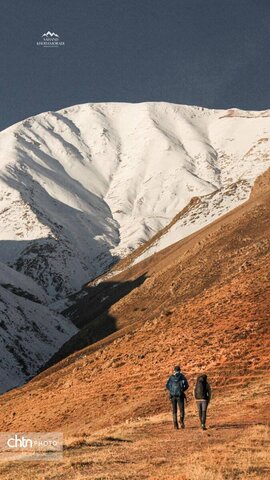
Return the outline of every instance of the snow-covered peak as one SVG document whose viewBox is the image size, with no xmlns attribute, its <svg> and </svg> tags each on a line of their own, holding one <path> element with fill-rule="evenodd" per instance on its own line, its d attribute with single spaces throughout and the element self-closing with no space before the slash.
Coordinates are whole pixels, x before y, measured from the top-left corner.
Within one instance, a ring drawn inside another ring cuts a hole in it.
<svg viewBox="0 0 270 480">
<path fill-rule="evenodd" d="M 110 265 L 149 239 L 171 221 L 173 217 L 187 205 L 192 197 L 209 195 L 241 180 L 245 181 L 245 195 L 240 194 L 241 201 L 245 199 L 253 182 L 269 165 L 269 112 L 245 112 L 237 109 L 223 110 L 210 110 L 198 107 L 161 103 L 148 103 L 134 104 L 109 103 L 79 105 L 56 112 L 47 112 L 22 121 L 0 133 L 0 196 L 1 200 L 0 221 L 0 260 L 31 277 L 45 289 L 51 300 L 62 298 L 80 288 L 84 282 L 100 274 Z"/>
</svg>

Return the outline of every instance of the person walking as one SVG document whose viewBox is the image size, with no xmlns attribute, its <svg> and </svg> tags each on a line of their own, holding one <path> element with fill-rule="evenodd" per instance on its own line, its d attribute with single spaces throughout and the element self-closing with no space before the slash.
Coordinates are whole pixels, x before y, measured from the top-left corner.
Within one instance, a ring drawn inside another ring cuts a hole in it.
<svg viewBox="0 0 270 480">
<path fill-rule="evenodd" d="M 172 374 L 169 378 L 166 384 L 166 388 L 170 394 L 170 398 L 172 406 L 173 423 L 175 429 L 179 429 L 177 418 L 177 404 L 180 412 L 180 426 L 182 429 L 185 428 L 184 420 L 185 416 L 185 402 L 186 398 L 185 391 L 190 387 L 186 378 L 181 372 L 180 366 L 175 366 Z"/>
<path fill-rule="evenodd" d="M 209 403 L 211 399 L 211 388 L 208 382 L 206 373 L 198 376 L 196 382 L 193 393 L 194 394 L 194 398 L 196 402 L 200 421 L 201 427 L 204 430 L 206 430 L 206 420 L 207 410 Z"/>
</svg>

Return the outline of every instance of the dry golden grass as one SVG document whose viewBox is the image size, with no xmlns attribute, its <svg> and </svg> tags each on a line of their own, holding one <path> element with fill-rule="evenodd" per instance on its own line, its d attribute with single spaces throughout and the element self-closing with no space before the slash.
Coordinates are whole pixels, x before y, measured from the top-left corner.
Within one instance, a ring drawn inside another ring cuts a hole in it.
<svg viewBox="0 0 270 480">
<path fill-rule="evenodd" d="M 257 425 L 247 429 L 238 437 L 237 442 L 231 442 L 221 447 L 209 448 L 202 453 L 198 453 L 191 455 L 188 459 L 188 463 L 184 470 L 185 476 L 187 480 L 225 480 L 229 479 L 234 480 L 242 480 L 246 479 L 255 480 L 264 478 L 268 480 L 270 473 L 270 427 L 265 425 Z"/>
<path fill-rule="evenodd" d="M 17 478 L 21 480 L 102 480 L 161 480 L 268 480 L 270 472 L 269 463 L 270 428 L 265 425 L 255 425 L 251 427 L 227 425 L 220 429 L 214 427 L 205 433 L 196 428 L 195 418 L 190 421 L 190 426 L 183 432 L 173 432 L 169 415 L 158 415 L 145 419 L 139 420 L 112 428 L 105 429 L 92 435 L 72 436 L 66 438 L 64 458 L 62 463 L 46 462 L 0 464 L 0 480 L 13 480 Z"/>
</svg>

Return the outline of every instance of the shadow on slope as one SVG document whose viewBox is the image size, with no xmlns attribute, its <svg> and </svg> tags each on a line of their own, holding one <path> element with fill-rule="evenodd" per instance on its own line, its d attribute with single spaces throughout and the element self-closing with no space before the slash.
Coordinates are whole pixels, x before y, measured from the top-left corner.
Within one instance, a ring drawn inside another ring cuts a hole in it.
<svg viewBox="0 0 270 480">
<path fill-rule="evenodd" d="M 81 299 L 78 305 L 74 305 L 63 312 L 62 313 L 70 318 L 75 325 L 81 330 L 64 344 L 61 348 L 50 360 L 44 368 L 47 368 L 71 354 L 108 336 L 118 330 L 117 319 L 109 313 L 110 307 L 134 290 L 143 284 L 147 278 L 146 273 L 144 273 L 134 280 L 122 282 L 114 281 L 110 281 L 103 282 L 97 285 L 91 285 L 86 288 L 84 298 Z"/>
<path fill-rule="evenodd" d="M 138 328 L 146 322 L 158 322 L 160 318 L 169 321 L 180 308 L 186 308 L 187 302 L 208 297 L 213 299 L 206 312 L 202 307 L 200 311 L 200 322 L 204 323 L 206 314 L 213 314 L 215 324 L 225 313 L 214 314 L 215 309 L 219 309 L 221 303 L 213 293 L 216 288 L 222 288 L 238 280 L 240 275 L 251 273 L 256 277 L 262 258 L 266 263 L 269 250 L 269 181 L 270 171 L 256 181 L 251 199 L 199 231 L 161 251 L 126 270 L 119 273 L 108 282 L 106 278 L 97 286 L 89 285 L 87 294 L 82 299 L 78 296 L 76 304 L 64 311 L 81 331 L 67 343 L 59 353 L 53 357 L 50 365 L 64 359 L 71 353 L 86 346 L 89 335 L 97 344 L 84 351 L 85 354 L 101 349 L 107 344 L 133 330 L 135 324 Z M 93 328 L 103 323 L 102 312 L 104 307 L 110 310 L 110 315 L 117 319 L 117 333 L 107 339 L 100 336 L 93 338 Z M 233 297 L 231 286 L 229 298 L 224 301 L 224 312 L 229 306 L 231 301 L 237 301 L 237 296 Z M 66 365 L 76 361 L 75 355 L 56 367 L 61 369 Z M 147 280 L 141 289 L 139 279 L 144 279 L 147 271 Z M 129 295 L 129 288 L 135 284 L 138 288 Z M 113 285 L 119 285 L 115 290 L 112 297 Z M 252 286 L 247 289 L 254 290 Z"/>
</svg>

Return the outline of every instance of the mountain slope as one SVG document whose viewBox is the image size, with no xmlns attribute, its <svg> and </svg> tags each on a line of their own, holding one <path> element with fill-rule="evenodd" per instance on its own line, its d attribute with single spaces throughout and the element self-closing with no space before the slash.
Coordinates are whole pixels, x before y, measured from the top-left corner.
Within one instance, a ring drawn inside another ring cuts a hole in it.
<svg viewBox="0 0 270 480">
<path fill-rule="evenodd" d="M 51 301 L 63 298 L 77 290 L 89 280 L 103 273 L 109 266 L 145 242 L 171 221 L 173 217 L 187 205 L 192 197 L 208 195 L 221 189 L 217 203 L 224 198 L 230 185 L 237 183 L 237 200 L 225 202 L 220 212 L 212 203 L 208 221 L 246 199 L 256 177 L 269 166 L 269 112 L 222 111 L 162 103 L 139 104 L 84 104 L 56 112 L 49 112 L 32 117 L 0 133 L 0 155 L 1 227 L 0 260 L 31 277 L 47 291 Z M 201 211 L 194 220 L 193 232 L 201 226 Z M 180 238 L 188 233 L 183 229 Z"/>
<path fill-rule="evenodd" d="M 2 312 L 4 319 L 1 328 L 2 337 L 1 362 L 4 379 L 1 388 L 10 388 L 32 375 L 77 332 L 77 328 L 57 314 L 73 302 L 76 312 L 79 298 L 86 293 L 80 289 L 83 285 L 101 275 L 122 258 L 127 263 L 117 264 L 118 271 L 125 265 L 142 260 L 194 232 L 246 200 L 256 177 L 270 165 L 269 141 L 270 121 L 269 112 L 245 112 L 237 110 L 222 111 L 162 103 L 126 104 L 85 104 L 54 112 L 43 113 L 19 123 L 0 133 L 0 261 L 3 265 L 1 283 Z M 100 328 L 98 319 L 88 338 L 83 330 L 80 334 L 82 342 L 94 341 L 118 328 L 117 322 L 110 318 L 109 326 Z M 115 300 L 144 284 L 146 279 L 143 273 L 138 278 L 127 279 L 123 287 L 117 280 L 114 286 Z M 98 301 L 103 309 L 108 307 L 111 297 L 103 292 Z M 89 320 L 87 311 L 80 315 L 79 328 Z M 100 307 L 92 309 L 92 317 L 99 315 Z M 40 323 L 41 335 L 36 325 L 37 316 Z"/>
<path fill-rule="evenodd" d="M 105 339 L 72 355 L 41 374 L 19 390 L 10 392 L 1 397 L 0 424 L 2 430 L 17 431 L 59 429 L 72 439 L 70 448 L 66 449 L 64 462 L 53 467 L 44 465 L 36 474 L 36 478 L 70 476 L 119 478 L 169 478 L 166 472 L 173 472 L 174 478 L 188 480 L 190 476 L 185 469 L 195 453 L 208 458 L 210 447 L 220 459 L 220 445 L 230 445 L 230 462 L 226 466 L 226 478 L 268 478 L 269 470 L 265 463 L 265 449 L 248 472 L 239 470 L 239 459 L 246 447 L 242 443 L 251 426 L 264 424 L 268 421 L 269 401 L 269 377 L 268 373 L 270 284 L 269 270 L 270 256 L 269 230 L 270 206 L 270 171 L 257 180 L 249 200 L 202 230 L 135 265 L 115 277 L 112 281 L 122 283 L 138 279 L 143 275 L 149 277 L 108 309 L 107 313 L 121 329 Z M 197 429 L 198 421 L 190 406 L 187 407 L 186 432 L 172 433 L 170 405 L 163 386 L 173 365 L 179 362 L 193 387 L 195 375 L 203 371 L 207 372 L 214 391 L 209 416 L 210 431 L 202 438 Z M 28 471 L 23 463 L 15 465 L 2 465 L 3 478 L 13 478 L 15 470 L 23 477 Z M 169 452 L 176 440 L 180 450 L 185 448 L 186 456 L 184 462 Z M 89 285 L 89 299 L 84 299 L 84 307 L 91 307 L 91 289 Z M 254 462 L 256 443 L 248 447 Z M 30 419 L 24 407 L 26 402 L 33 413 Z M 124 444 L 120 454 L 116 447 L 117 441 Z M 215 471 L 217 460 L 206 469 Z M 265 443 L 259 444 L 261 449 L 269 443 L 269 435 Z"/>
<path fill-rule="evenodd" d="M 63 343 L 76 333 L 77 329 L 69 320 L 51 310 L 45 305 L 48 300 L 46 293 L 30 278 L 0 263 L 0 349 L 1 353 L 0 366 L 0 393 L 20 385 L 36 373 L 43 364 L 60 348 Z"/>
<path fill-rule="evenodd" d="M 113 332 L 125 328 L 133 328 L 133 324 L 149 319 L 155 319 L 158 315 L 170 316 L 177 305 L 183 305 L 192 298 L 202 295 L 211 285 L 227 283 L 235 278 L 239 279 L 241 274 L 252 265 L 251 255 L 256 262 L 258 257 L 265 258 L 265 267 L 267 269 L 269 246 L 267 218 L 268 212 L 267 199 L 270 175 L 269 170 L 262 176 L 257 179 L 253 188 L 251 199 L 198 232 L 136 264 L 127 267 L 129 258 L 125 259 L 119 264 L 120 272 L 112 272 L 111 276 L 105 275 L 87 285 L 65 312 L 81 330 L 65 344 L 53 358 L 53 362 L 58 361 L 73 352 L 106 336 L 108 325 L 113 325 Z"/>
</svg>

